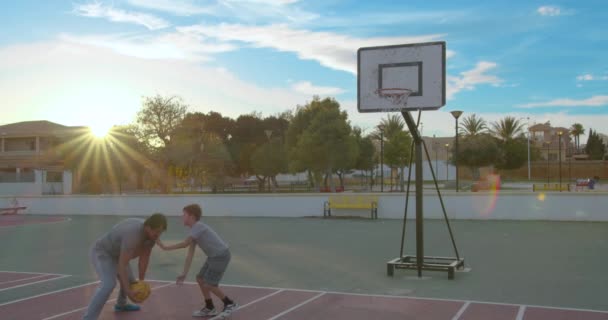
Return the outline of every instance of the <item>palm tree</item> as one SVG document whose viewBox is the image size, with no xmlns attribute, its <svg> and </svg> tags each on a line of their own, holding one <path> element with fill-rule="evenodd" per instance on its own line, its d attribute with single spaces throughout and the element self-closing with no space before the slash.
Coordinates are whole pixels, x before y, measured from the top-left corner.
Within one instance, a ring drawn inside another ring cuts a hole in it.
<svg viewBox="0 0 608 320">
<path fill-rule="evenodd" d="M 525 124 L 520 122 L 518 118 L 507 116 L 493 123 L 491 132 L 500 139 L 505 140 L 510 140 L 515 138 L 523 134 L 523 128 Z"/>
<path fill-rule="evenodd" d="M 575 146 L 577 151 L 579 151 L 580 143 L 580 135 L 581 135 L 585 134 L 585 130 L 582 124 L 578 123 L 574 123 L 571 127 L 570 130 L 570 134 L 575 137 Z"/>
<path fill-rule="evenodd" d="M 380 123 L 377 127 L 377 131 L 371 134 L 374 139 L 380 139 L 380 131 L 384 131 L 384 137 L 389 138 L 395 134 L 404 130 L 405 126 L 405 122 L 401 116 L 397 114 L 388 115 L 386 119 L 382 119 Z"/>
<path fill-rule="evenodd" d="M 462 129 L 465 136 L 474 136 L 481 133 L 485 132 L 488 128 L 485 120 L 481 117 L 477 118 L 476 114 L 473 114 L 463 119 L 462 124 Z"/>
</svg>

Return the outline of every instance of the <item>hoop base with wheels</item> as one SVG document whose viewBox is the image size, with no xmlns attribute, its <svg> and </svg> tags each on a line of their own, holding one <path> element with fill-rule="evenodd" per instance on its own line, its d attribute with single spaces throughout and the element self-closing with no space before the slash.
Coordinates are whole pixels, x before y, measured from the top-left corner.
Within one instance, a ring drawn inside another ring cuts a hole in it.
<svg viewBox="0 0 608 320">
<path fill-rule="evenodd" d="M 444 257 L 424 256 L 421 270 L 438 271 L 447 271 L 449 280 L 454 279 L 455 271 L 459 269 L 464 269 L 464 259 L 462 258 L 458 259 L 454 257 Z M 416 256 L 407 255 L 402 257 L 391 260 L 387 262 L 387 276 L 394 276 L 394 269 L 407 269 L 418 270 L 418 264 Z"/>
</svg>

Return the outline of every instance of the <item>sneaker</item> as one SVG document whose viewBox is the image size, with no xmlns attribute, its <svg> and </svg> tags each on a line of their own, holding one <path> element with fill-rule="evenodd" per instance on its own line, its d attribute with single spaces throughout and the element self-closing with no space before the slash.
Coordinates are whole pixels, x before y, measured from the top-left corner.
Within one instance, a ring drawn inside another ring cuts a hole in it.
<svg viewBox="0 0 608 320">
<path fill-rule="evenodd" d="M 234 302 L 231 304 L 225 305 L 223 310 L 221 314 L 224 316 L 230 315 L 230 314 L 238 309 L 239 305 L 235 302 Z"/>
<path fill-rule="evenodd" d="M 140 310 L 140 306 L 133 304 L 125 304 L 121 305 L 117 304 L 114 307 L 114 311 L 120 312 L 125 311 L 138 311 Z"/>
<path fill-rule="evenodd" d="M 197 311 L 193 312 L 192 316 L 197 317 L 208 317 L 218 315 L 219 313 L 216 308 L 210 309 L 206 307 L 205 307 Z"/>
</svg>

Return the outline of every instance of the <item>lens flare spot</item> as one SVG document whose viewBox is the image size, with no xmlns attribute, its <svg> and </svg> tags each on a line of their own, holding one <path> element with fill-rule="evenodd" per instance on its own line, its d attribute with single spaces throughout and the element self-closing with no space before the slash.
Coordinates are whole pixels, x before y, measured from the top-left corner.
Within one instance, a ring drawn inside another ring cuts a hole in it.
<svg viewBox="0 0 608 320">
<path fill-rule="evenodd" d="M 537 197 L 538 201 L 539 201 L 543 202 L 545 199 L 546 198 L 545 193 L 541 192 L 542 193 L 539 193 Z"/>
</svg>

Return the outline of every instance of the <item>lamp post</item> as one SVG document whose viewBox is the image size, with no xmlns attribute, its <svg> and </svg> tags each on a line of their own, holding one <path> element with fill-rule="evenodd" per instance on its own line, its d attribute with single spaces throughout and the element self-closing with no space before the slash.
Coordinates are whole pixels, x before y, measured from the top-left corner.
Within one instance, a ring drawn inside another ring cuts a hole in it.
<svg viewBox="0 0 608 320">
<path fill-rule="evenodd" d="M 384 177 L 383 162 L 383 158 L 384 138 L 384 130 L 381 126 L 380 131 L 380 141 L 381 147 L 380 162 L 381 182 L 381 192 L 383 192 L 384 184 Z"/>
<path fill-rule="evenodd" d="M 449 178 L 449 144 L 447 143 L 445 144 L 446 152 L 446 185 Z"/>
<path fill-rule="evenodd" d="M 549 172 L 550 174 L 549 167 L 549 154 L 550 146 L 551 142 L 545 142 L 547 146 L 547 164 L 546 168 L 547 180 L 547 184 L 551 183 L 550 182 L 550 177 Z"/>
<path fill-rule="evenodd" d="M 460 191 L 459 190 L 459 172 L 457 160 L 458 158 L 458 138 L 459 134 L 458 125 L 458 118 L 462 115 L 463 111 L 455 110 L 450 112 L 455 119 L 455 147 L 454 156 L 456 171 L 456 192 Z"/>
<path fill-rule="evenodd" d="M 562 190 L 562 186 L 561 188 L 562 181 L 561 162 L 561 144 L 563 131 L 559 131 L 558 133 L 559 141 L 558 152 L 558 156 L 559 180 L 559 187 L 560 193 Z"/>
<path fill-rule="evenodd" d="M 531 178 L 531 173 L 530 154 L 530 134 L 529 117 L 527 117 L 527 147 L 528 173 L 528 179 L 530 182 Z"/>
</svg>

